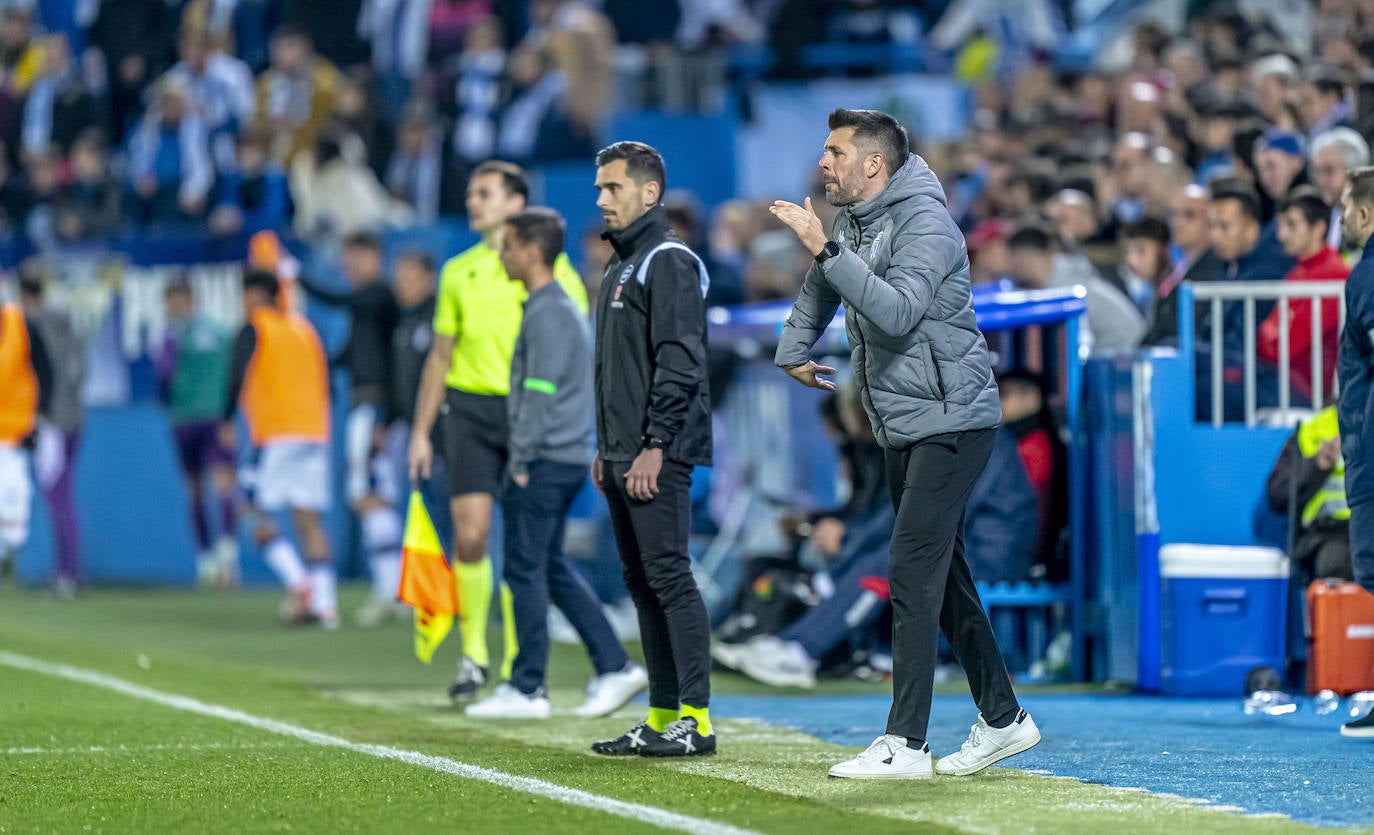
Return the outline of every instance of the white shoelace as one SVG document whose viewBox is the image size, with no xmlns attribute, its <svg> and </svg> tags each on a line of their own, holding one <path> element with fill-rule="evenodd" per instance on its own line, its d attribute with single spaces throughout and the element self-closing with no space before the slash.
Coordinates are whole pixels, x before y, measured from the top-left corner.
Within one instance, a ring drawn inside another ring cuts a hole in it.
<svg viewBox="0 0 1374 835">
<path fill-rule="evenodd" d="M 877 737 L 869 747 L 856 758 L 861 761 L 876 759 L 884 760 L 894 757 L 900 748 L 905 747 L 905 741 L 898 742 L 901 738 L 889 735 Z"/>
<path fill-rule="evenodd" d="M 970 736 L 961 747 L 961 753 L 967 753 L 980 745 L 983 739 L 985 726 L 980 723 L 975 723 L 971 728 Z"/>
<path fill-rule="evenodd" d="M 677 741 L 687 736 L 696 730 L 695 722 L 690 722 L 687 720 L 678 720 L 666 728 L 662 736 L 665 741 Z"/>
</svg>

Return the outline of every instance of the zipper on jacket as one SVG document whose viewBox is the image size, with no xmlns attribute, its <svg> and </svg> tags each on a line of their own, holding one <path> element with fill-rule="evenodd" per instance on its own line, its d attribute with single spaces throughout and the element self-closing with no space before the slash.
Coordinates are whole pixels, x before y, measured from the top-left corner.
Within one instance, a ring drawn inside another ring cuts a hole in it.
<svg viewBox="0 0 1374 835">
<path fill-rule="evenodd" d="M 865 382 L 867 382 L 871 366 L 870 355 L 866 345 L 866 340 L 863 333 L 861 323 L 857 313 L 854 313 L 855 317 L 855 325 L 854 329 L 864 353 L 864 366 Z M 877 417 L 880 429 L 886 433 L 886 427 L 881 414 L 875 403 L 872 411 Z"/>
<path fill-rule="evenodd" d="M 934 369 L 938 393 L 944 413 L 948 415 L 948 402 L 946 398 L 946 394 L 941 372 L 932 349 L 931 354 L 931 361 Z"/>
</svg>

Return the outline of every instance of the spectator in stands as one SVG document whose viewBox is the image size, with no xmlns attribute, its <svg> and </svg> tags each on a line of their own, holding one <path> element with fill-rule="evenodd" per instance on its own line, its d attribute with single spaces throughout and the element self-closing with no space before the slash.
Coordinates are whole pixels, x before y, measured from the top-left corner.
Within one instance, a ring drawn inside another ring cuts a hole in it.
<svg viewBox="0 0 1374 835">
<path fill-rule="evenodd" d="M 108 83 L 115 138 L 126 137 L 135 124 L 142 106 L 145 89 L 173 62 L 178 16 L 165 0 L 102 0 L 97 15 L 88 32 L 89 42 L 96 53 L 95 60 L 103 62 L 103 74 Z"/>
<path fill-rule="evenodd" d="M 417 396 L 425 361 L 433 341 L 432 321 L 436 305 L 436 265 L 429 253 L 413 249 L 398 256 L 395 265 L 395 294 L 399 315 L 392 342 L 391 411 L 396 423 L 404 428 L 397 464 L 401 472 L 405 472 L 410 419 L 415 413 Z"/>
<path fill-rule="evenodd" d="M 409 224 L 413 218 L 412 210 L 388 194 L 365 161 L 366 150 L 357 138 L 335 126 L 326 126 L 311 150 L 301 153 L 291 164 L 289 173 L 290 193 L 295 206 L 294 227 L 301 237 L 316 240 Z"/>
<path fill-rule="evenodd" d="M 1276 205 L 1296 186 L 1306 183 L 1306 142 L 1301 133 L 1271 129 L 1266 131 L 1255 145 L 1253 157 L 1257 181 L 1265 197 Z M 1263 237 L 1273 237 L 1276 233 L 1276 223 L 1271 219 L 1264 229 Z"/>
<path fill-rule="evenodd" d="M 1177 342 L 1178 326 L 1177 287 L 1184 281 L 1207 281 L 1220 279 L 1224 263 L 1212 252 L 1208 222 L 1209 192 L 1203 186 L 1188 184 L 1179 188 L 1170 208 L 1170 235 L 1178 256 L 1169 274 L 1161 281 L 1149 312 L 1141 345 L 1148 346 L 1171 344 Z"/>
<path fill-rule="evenodd" d="M 49 250 L 57 245 L 59 208 L 64 201 L 66 190 L 61 178 L 60 162 L 54 149 L 46 149 L 38 153 L 29 154 L 24 161 L 27 192 L 27 210 L 23 224 L 23 230 L 28 239 L 42 250 Z"/>
<path fill-rule="evenodd" d="M 500 154 L 515 160 L 555 161 L 584 158 L 595 153 L 595 142 L 587 126 L 578 124 L 568 111 L 568 79 L 556 66 L 551 52 L 522 46 L 511 55 L 510 80 L 514 87 L 511 103 L 502 114 L 497 145 Z"/>
<path fill-rule="evenodd" d="M 217 193 L 216 205 L 209 218 L 210 231 L 217 235 L 251 234 L 264 230 L 280 228 L 286 224 L 289 205 L 287 178 L 280 165 L 269 157 L 268 138 L 249 130 L 236 137 L 236 161 L 233 169 L 222 175 Z"/>
<path fill-rule="evenodd" d="M 452 177 L 444 158 L 442 137 L 432 111 L 426 103 L 416 101 L 405 109 L 398 127 L 396 147 L 386 168 L 385 183 L 391 195 L 411 208 L 418 222 L 432 225 L 438 218 L 442 207 L 452 206 L 454 202 Z"/>
<path fill-rule="evenodd" d="M 427 29 L 433 0 L 363 0 L 357 24 L 358 35 L 370 44 L 371 66 L 380 90 L 387 124 L 395 123 L 403 105 L 411 96 L 413 85 L 423 78 L 428 69 L 427 64 L 429 42 Z"/>
<path fill-rule="evenodd" d="M 75 458 L 79 447 L 84 414 L 81 396 L 86 370 L 86 345 L 76 332 L 68 313 L 51 307 L 45 300 L 45 276 L 30 262 L 20 268 L 20 303 L 29 326 L 38 332 L 48 356 L 52 373 L 52 390 L 43 409 L 34 452 L 34 467 L 36 479 L 48 506 L 53 529 L 56 572 L 53 588 L 57 596 L 65 599 L 73 596 L 81 580 L 81 552 L 74 493 Z"/>
<path fill-rule="evenodd" d="M 215 48 L 212 38 L 205 30 L 183 29 L 179 41 L 180 60 L 162 78 L 176 82 L 185 90 L 191 111 L 199 119 L 207 133 L 218 172 L 223 176 L 235 169 L 234 137 L 253 124 L 255 102 L 254 81 L 251 71 L 246 63 Z"/>
<path fill-rule="evenodd" d="M 1341 249 L 1341 196 L 1347 181 L 1347 173 L 1350 169 L 1370 164 L 1370 154 L 1368 142 L 1356 131 L 1347 127 L 1338 127 L 1314 137 L 1310 145 L 1310 166 L 1313 182 L 1320 190 L 1322 198 L 1332 207 L 1327 242 L 1333 248 Z M 1342 251 L 1344 255 L 1353 256 L 1358 254 Z"/>
<path fill-rule="evenodd" d="M 1312 138 L 1338 127 L 1354 128 L 1354 107 L 1350 95 L 1350 81 L 1343 70 L 1328 66 L 1317 66 L 1308 73 L 1296 99 L 1306 136 Z"/>
<path fill-rule="evenodd" d="M 1268 477 L 1266 488 L 1267 500 L 1272 511 L 1287 516 L 1290 525 L 1291 557 L 1300 564 L 1303 578 L 1324 578 L 1353 579 L 1351 562 L 1350 515 L 1345 486 L 1345 466 L 1342 456 L 1336 406 L 1330 406 L 1302 422 L 1287 440 Z"/>
<path fill-rule="evenodd" d="M 1117 142 L 1112 156 L 1112 177 L 1107 180 L 1113 187 L 1110 211 L 1112 218 L 1119 223 L 1128 223 L 1143 219 L 1146 210 L 1145 201 L 1151 170 L 1153 143 L 1148 135 L 1138 132 L 1124 134 Z"/>
<path fill-rule="evenodd" d="M 1281 259 L 1271 259 L 1258 249 L 1261 239 L 1261 204 L 1258 196 L 1246 182 L 1234 179 L 1213 182 L 1208 209 L 1208 218 L 1210 241 L 1213 251 L 1224 263 L 1223 279 L 1235 281 L 1257 281 L 1278 280 L 1292 268 L 1292 261 L 1285 256 Z"/>
<path fill-rule="evenodd" d="M 459 52 L 466 52 L 472 48 L 472 35 L 475 30 L 489 26 L 495 26 L 494 36 L 498 44 L 502 42 L 501 21 L 493 17 L 493 0 L 433 0 L 429 14 L 429 55 L 431 63 L 442 65 L 449 58 Z"/>
<path fill-rule="evenodd" d="M 473 23 L 466 34 L 454 84 L 454 128 L 452 144 L 456 156 L 467 168 L 490 157 L 495 150 L 497 134 L 497 111 L 501 103 L 502 79 L 507 57 L 498 20 L 489 17 Z"/>
<path fill-rule="evenodd" d="M 10 158 L 3 142 L 0 142 L 0 235 L 6 235 L 21 227 L 28 211 L 30 201 L 27 186 L 20 172 L 15 171 L 10 164 Z"/>
<path fill-rule="evenodd" d="M 273 138 L 272 157 L 283 164 L 289 163 L 301 152 L 313 148 L 326 122 L 334 111 L 341 78 L 337 69 L 326 59 L 316 55 L 310 37 L 302 27 L 287 23 L 276 28 L 271 41 L 271 66 L 257 78 L 254 112 L 257 128 Z"/>
<path fill-rule="evenodd" d="M 1194 137 L 1197 147 L 1197 160 L 1195 166 L 1195 182 L 1206 187 L 1216 178 L 1233 174 L 1237 165 L 1233 151 L 1238 121 L 1245 115 L 1245 111 L 1240 105 L 1222 100 L 1204 102 L 1199 108 Z"/>
<path fill-rule="evenodd" d="M 1314 350 L 1321 351 L 1322 387 L 1324 392 L 1330 392 L 1339 336 L 1339 299 L 1331 298 L 1321 302 L 1321 334 L 1314 334 L 1312 327 L 1312 299 L 1289 299 L 1287 322 L 1280 320 L 1280 307 L 1276 306 L 1259 328 L 1257 355 L 1274 367 L 1280 362 L 1280 329 L 1287 330 L 1291 386 L 1311 401 L 1314 389 L 1312 371 Z M 1327 228 L 1331 210 L 1315 187 L 1301 186 L 1291 192 L 1279 208 L 1278 236 L 1287 255 L 1296 260 L 1296 266 L 1283 278 L 1285 282 L 1346 280 L 1350 269 L 1336 250 L 1327 245 Z"/>
<path fill-rule="evenodd" d="M 1007 241 L 1012 272 L 1020 286 L 1030 289 L 1083 285 L 1087 291 L 1087 322 L 1081 333 L 1083 342 L 1091 351 L 1100 353 L 1132 349 L 1137 344 L 1144 328 L 1143 318 L 1126 295 L 1105 281 L 1082 255 L 1066 254 L 1056 234 L 1037 224 L 1028 223 L 1015 230 Z"/>
<path fill-rule="evenodd" d="M 1068 520 L 1068 465 L 1067 450 L 1049 406 L 1043 377 L 1027 370 L 1015 368 L 998 374 L 999 394 L 1003 412 L 1003 427 L 1013 438 L 1036 498 L 1038 520 L 1032 574 L 1054 582 L 1069 580 L 1067 549 L 1063 548 L 1063 536 Z"/>
<path fill-rule="evenodd" d="M 99 128 L 86 128 L 71 145 L 70 161 L 71 179 L 64 199 L 58 207 L 57 231 L 62 241 L 73 242 L 109 235 L 124 224 L 123 190 L 112 172 L 104 135 Z"/>
<path fill-rule="evenodd" d="M 12 4 L 0 11 L 0 87 L 21 98 L 28 93 L 31 86 L 42 70 L 44 62 L 43 47 L 34 37 L 32 11 Z"/>
<path fill-rule="evenodd" d="M 186 89 L 179 84 L 170 80 L 158 88 L 155 101 L 148 109 L 131 138 L 128 149 L 130 182 L 135 195 L 137 220 L 142 223 L 164 223 L 191 220 L 201 217 L 206 210 L 209 192 L 214 183 L 214 170 L 204 125 L 188 107 Z"/>
<path fill-rule="evenodd" d="M 1254 100 L 1261 116 L 1271 124 L 1279 120 L 1288 102 L 1297 89 L 1299 77 L 1299 68 L 1295 61 L 1287 55 L 1277 53 L 1263 57 L 1251 66 L 1250 80 L 1254 93 Z"/>
<path fill-rule="evenodd" d="M 189 499 L 189 508 L 197 549 L 198 578 L 202 584 L 232 585 L 237 575 L 235 450 L 220 443 L 219 420 L 226 407 L 229 381 L 230 333 L 206 314 L 196 312 L 193 288 L 185 274 L 176 275 L 168 284 L 163 295 L 167 324 L 163 344 L 155 360 L 161 397 L 168 410 Z M 206 490 L 216 514 L 217 529 L 212 529 Z"/>
<path fill-rule="evenodd" d="M 85 129 L 103 125 L 102 108 L 73 65 L 70 46 L 64 35 L 46 37 L 42 42 L 43 61 L 25 103 L 21 131 L 21 149 L 26 154 L 41 153 L 52 147 L 65 157 L 78 134 Z"/>
<path fill-rule="evenodd" d="M 1144 315 L 1148 316 L 1162 284 L 1174 269 L 1169 254 L 1170 230 L 1162 220 L 1148 216 L 1122 226 L 1120 234 L 1124 247 L 1124 264 L 1123 277 L 1132 300 Z"/>
</svg>

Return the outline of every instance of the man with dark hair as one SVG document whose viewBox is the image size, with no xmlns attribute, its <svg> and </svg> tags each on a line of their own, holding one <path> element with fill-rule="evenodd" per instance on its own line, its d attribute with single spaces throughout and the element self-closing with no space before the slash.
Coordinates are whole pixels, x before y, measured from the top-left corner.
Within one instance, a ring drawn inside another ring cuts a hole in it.
<svg viewBox="0 0 1374 835">
<path fill-rule="evenodd" d="M 1374 593 L 1374 471 L 1370 470 L 1370 453 L 1374 450 L 1374 408 L 1371 398 L 1371 385 L 1374 381 L 1374 254 L 1374 167 L 1362 167 L 1351 170 L 1343 197 L 1343 236 L 1349 245 L 1363 247 L 1363 257 L 1351 272 L 1346 284 L 1346 318 L 1339 345 L 1338 372 L 1341 387 L 1338 414 L 1342 454 L 1346 471 L 1346 496 L 1350 510 L 1350 537 L 1352 569 L 1355 580 L 1369 592 Z M 1355 737 L 1374 737 L 1374 709 L 1366 715 L 1342 726 L 1342 735 Z M 1372 451 L 1364 450 L 1367 442 Z"/>
<path fill-rule="evenodd" d="M 1269 257 L 1262 247 L 1262 206 L 1259 196 L 1246 181 L 1232 178 L 1214 180 L 1208 210 L 1209 235 L 1212 250 L 1223 262 L 1222 281 L 1278 281 L 1292 268 L 1293 260 L 1285 255 L 1280 258 Z M 1237 302 L 1224 305 L 1223 322 L 1223 343 L 1228 350 L 1240 350 L 1244 335 L 1243 305 Z M 1211 318 L 1209 313 L 1198 318 L 1199 337 L 1210 339 Z M 1274 302 L 1259 302 L 1256 314 L 1266 318 L 1272 309 Z"/>
<path fill-rule="evenodd" d="M 1169 228 L 1171 240 L 1182 256 L 1160 283 L 1146 320 L 1146 329 L 1140 340 L 1142 347 L 1176 343 L 1178 336 L 1178 304 L 1177 287 L 1184 281 L 1207 281 L 1220 279 L 1224 265 L 1211 249 L 1207 213 L 1210 196 L 1206 188 L 1191 183 L 1180 186 L 1169 206 Z"/>
<path fill-rule="evenodd" d="M 1123 279 L 1134 302 L 1143 311 L 1149 310 L 1161 284 L 1172 268 L 1169 252 L 1170 233 L 1167 225 L 1157 217 L 1145 216 L 1138 220 L 1123 224 L 1119 234 L 1124 250 L 1124 262 Z"/>
<path fill-rule="evenodd" d="M 1084 286 L 1087 292 L 1087 314 L 1085 326 L 1080 331 L 1081 343 L 1095 353 L 1128 350 L 1136 346 L 1144 326 L 1143 317 L 1127 295 L 1103 279 L 1081 253 L 1066 253 L 1059 235 L 1038 224 L 1030 223 L 1017 228 L 1008 239 L 1008 252 L 1011 271 L 1021 285 L 1029 289 Z"/>
<path fill-rule="evenodd" d="M 1340 68 L 1331 66 L 1317 66 L 1307 75 L 1297 99 L 1299 114 L 1309 137 L 1314 138 L 1323 133 L 1338 127 L 1354 128 L 1354 107 L 1350 97 L 1351 82 L 1347 73 Z"/>
<path fill-rule="evenodd" d="M 588 701 L 574 712 L 581 717 L 605 716 L 615 711 L 649 684 L 645 669 L 631 663 L 589 586 L 563 555 L 563 533 L 568 511 L 585 482 L 594 447 L 594 405 L 591 332 L 586 318 L 554 278 L 553 268 L 564 246 L 565 223 L 556 211 L 532 207 L 508 219 L 501 243 L 501 261 L 511 279 L 522 283 L 528 294 L 512 360 L 509 398 L 510 452 L 502 501 L 505 555 L 502 575 L 512 594 L 518 651 L 508 682 L 497 687 L 492 696 L 466 708 L 469 717 L 543 719 L 550 716 L 550 704 L 544 689 L 549 650 L 548 609 L 551 601 L 563 613 L 586 645 L 596 675 L 588 689 Z"/>
<path fill-rule="evenodd" d="M 607 501 L 627 585 L 637 611 L 649 680 L 649 713 L 645 721 L 618 738 L 594 743 L 593 751 L 605 755 L 685 756 L 714 753 L 717 741 L 709 716 L 710 626 L 706 609 L 693 577 L 688 549 L 692 468 L 712 464 L 712 444 L 707 367 L 705 298 L 710 282 L 702 260 L 669 229 L 662 200 L 665 176 L 662 158 L 654 148 L 639 142 L 617 142 L 597 154 L 597 200 L 614 252 L 600 287 L 596 312 L 595 381 L 598 448 L 591 475 Z"/>
<path fill-rule="evenodd" d="M 942 186 L 923 160 L 892 141 L 891 117 L 874 121 L 880 128 L 835 117 L 820 160 L 827 200 L 842 208 L 829 239 L 807 198 L 804 206 L 776 200 L 771 209 L 815 258 L 779 340 L 775 363 L 804 385 L 833 391 L 834 383 L 821 377 L 835 372 L 809 358 L 811 350 L 843 302 L 855 376 L 876 438 L 885 451 L 891 496 L 897 517 L 891 540 L 890 588 L 893 611 L 893 704 L 885 733 L 854 759 L 831 767 L 830 776 L 872 779 L 909 779 L 971 774 L 1036 744 L 1041 737 L 1033 720 L 1021 709 L 965 558 L 963 519 L 973 486 L 989 460 L 1002 414 L 987 345 L 975 321 L 964 237 L 948 213 Z M 980 716 L 961 752 L 942 758 L 935 769 L 926 740 L 940 632 L 945 634 L 966 672 Z"/>
<path fill-rule="evenodd" d="M 1304 298 L 1289 300 L 1287 322 L 1280 321 L 1277 305 L 1258 330 L 1257 355 L 1273 367 L 1281 361 L 1279 353 L 1280 329 L 1288 330 L 1289 363 L 1291 386 L 1310 400 L 1315 390 L 1312 372 L 1314 349 L 1321 352 L 1321 386 L 1324 393 L 1330 393 L 1339 337 L 1339 302 L 1334 298 L 1321 302 L 1321 332 L 1317 335 L 1312 328 L 1312 300 Z M 1292 191 L 1279 206 L 1277 218 L 1279 239 L 1287 255 L 1296 260 L 1296 266 L 1282 279 L 1287 282 L 1345 280 L 1350 270 L 1338 251 L 1327 244 L 1327 228 L 1331 215 L 1330 207 L 1313 186 L 1300 186 Z M 1311 403 L 1316 408 L 1322 403 Z"/>
<path fill-rule="evenodd" d="M 828 125 L 832 132 L 845 128 L 852 128 L 857 142 L 881 155 L 889 177 L 895 174 L 905 162 L 910 150 L 909 139 L 905 129 L 890 115 L 881 111 L 838 109 L 829 114 Z M 837 193 L 837 196 L 847 199 L 857 195 Z M 830 183 L 826 183 L 829 200 Z M 832 202 L 833 205 L 853 205 Z"/>
<path fill-rule="evenodd" d="M 431 434 L 439 421 L 455 540 L 453 551 L 464 654 L 448 694 L 456 701 L 471 700 L 490 677 L 487 626 L 494 583 L 493 566 L 487 553 L 495 499 L 500 495 L 508 460 L 509 433 L 506 398 L 510 391 L 511 359 L 519 330 L 526 292 L 522 284 L 509 280 L 499 257 L 500 238 L 507 219 L 526 208 L 530 184 L 522 168 L 507 162 L 489 161 L 476 166 L 468 184 L 466 202 L 469 227 L 482 237 L 477 244 L 447 261 L 442 269 L 433 325 L 434 338 L 417 395 L 409 458 L 411 480 L 429 478 L 435 450 Z M 586 309 L 585 287 L 566 255 L 557 257 L 553 275 L 581 311 Z M 502 593 L 502 606 L 506 635 L 505 667 L 508 672 L 515 656 L 513 617 L 508 593 Z"/>
<path fill-rule="evenodd" d="M 235 341 L 230 366 L 229 390 L 221 426 L 221 443 L 230 450 L 236 447 L 234 416 L 242 406 L 257 459 L 250 490 L 254 512 L 254 538 L 268 564 L 290 593 L 282 612 L 283 620 L 292 625 L 320 623 L 327 628 L 337 628 L 337 578 L 321 516 L 329 510 L 331 481 L 329 472 L 330 400 L 327 360 L 316 331 L 302 315 L 283 308 L 279 301 L 281 286 L 275 274 L 251 269 L 243 277 L 243 303 L 246 320 Z M 268 514 L 290 510 L 293 525 L 306 553 L 305 565 L 293 543 L 280 533 Z"/>
</svg>

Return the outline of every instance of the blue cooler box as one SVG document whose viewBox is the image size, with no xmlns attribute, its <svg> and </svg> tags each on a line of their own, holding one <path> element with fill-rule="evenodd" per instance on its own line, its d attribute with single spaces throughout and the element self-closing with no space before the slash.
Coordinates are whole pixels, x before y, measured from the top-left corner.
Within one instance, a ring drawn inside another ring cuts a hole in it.
<svg viewBox="0 0 1374 835">
<path fill-rule="evenodd" d="M 1160 549 L 1160 568 L 1162 592 L 1162 646 L 1161 693 L 1177 696 L 1243 696 L 1246 674 L 1255 666 L 1268 665 L 1282 672 L 1285 658 L 1286 599 L 1289 576 L 1289 560 L 1281 551 L 1270 548 L 1170 544 Z"/>
</svg>

